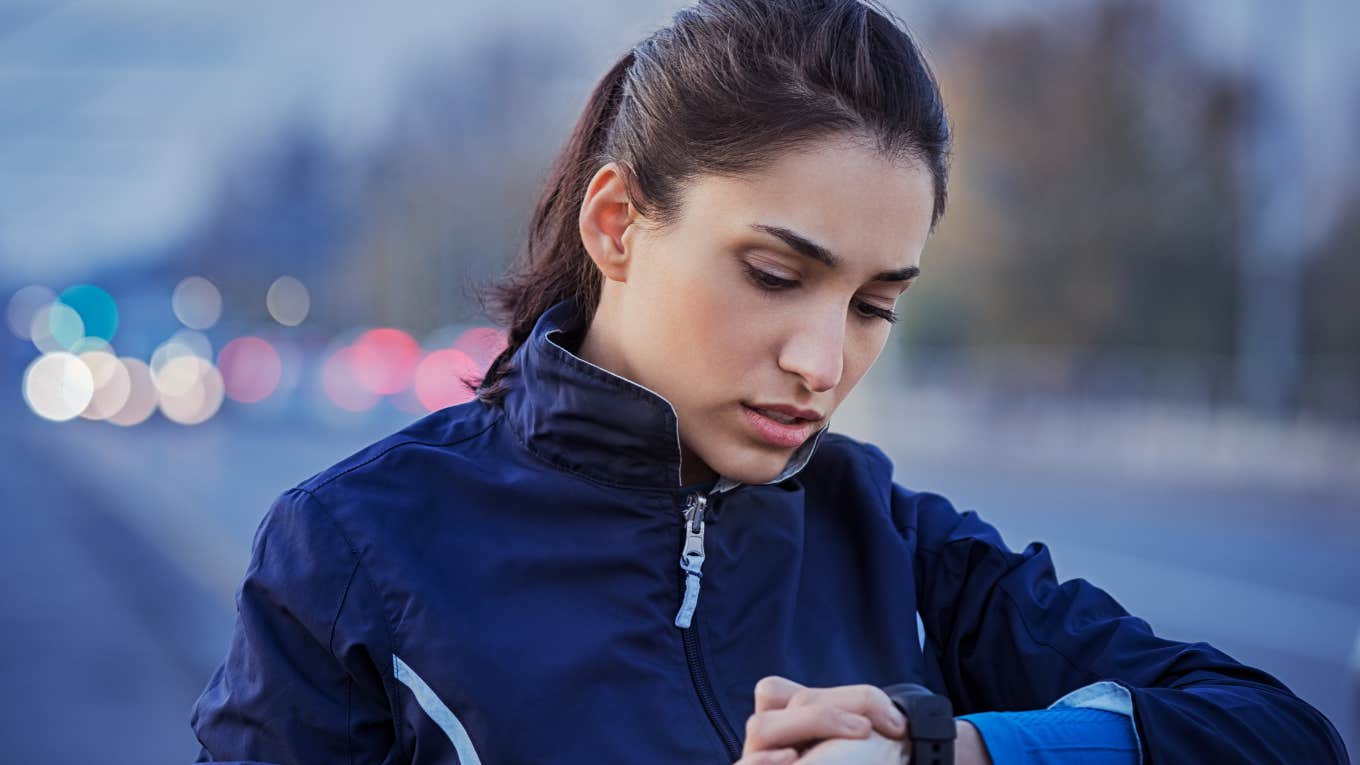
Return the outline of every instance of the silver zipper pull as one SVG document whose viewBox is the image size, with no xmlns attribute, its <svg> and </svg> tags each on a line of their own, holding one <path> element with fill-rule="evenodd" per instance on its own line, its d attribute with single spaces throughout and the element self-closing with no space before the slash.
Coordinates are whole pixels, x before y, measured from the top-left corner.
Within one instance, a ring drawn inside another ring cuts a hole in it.
<svg viewBox="0 0 1360 765">
<path fill-rule="evenodd" d="M 701 568 L 705 558 L 704 543 L 704 531 L 705 525 L 703 517 L 708 497 L 701 493 L 692 494 L 690 503 L 685 512 L 686 539 L 680 560 L 680 567 L 685 575 L 685 587 L 683 600 L 675 621 L 675 626 L 685 629 L 690 628 L 700 589 Z"/>
</svg>

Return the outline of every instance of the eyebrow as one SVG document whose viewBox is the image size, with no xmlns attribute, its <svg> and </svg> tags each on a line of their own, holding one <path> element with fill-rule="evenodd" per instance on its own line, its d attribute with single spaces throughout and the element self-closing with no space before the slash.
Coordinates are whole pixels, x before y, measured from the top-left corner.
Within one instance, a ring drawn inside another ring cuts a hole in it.
<svg viewBox="0 0 1360 765">
<path fill-rule="evenodd" d="M 820 245 L 795 232 L 783 227 L 760 224 L 751 224 L 752 229 L 775 236 L 800 255 L 820 262 L 834 270 L 843 264 L 841 258 Z M 920 268 L 916 266 L 909 266 L 899 269 L 895 269 L 879 272 L 870 281 L 900 282 L 912 280 L 920 274 Z"/>
</svg>

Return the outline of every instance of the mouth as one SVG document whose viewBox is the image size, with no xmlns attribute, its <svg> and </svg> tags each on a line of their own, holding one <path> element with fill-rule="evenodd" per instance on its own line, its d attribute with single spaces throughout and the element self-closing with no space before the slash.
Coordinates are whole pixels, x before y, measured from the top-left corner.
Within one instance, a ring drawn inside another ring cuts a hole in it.
<svg viewBox="0 0 1360 765">
<path fill-rule="evenodd" d="M 798 417 L 767 409 L 763 409 L 752 407 L 748 407 L 757 413 L 783 424 L 805 423 L 811 421 L 807 418 Z"/>
<path fill-rule="evenodd" d="M 818 410 L 790 404 L 778 403 L 769 403 L 753 404 L 742 402 L 745 406 L 777 421 L 787 424 L 799 422 L 816 422 L 824 419 L 823 414 Z"/>
<path fill-rule="evenodd" d="M 765 442 L 782 447 L 796 447 L 803 443 L 821 421 L 790 415 L 786 413 L 752 407 L 743 403 L 742 408 L 747 421 L 755 435 Z"/>
</svg>

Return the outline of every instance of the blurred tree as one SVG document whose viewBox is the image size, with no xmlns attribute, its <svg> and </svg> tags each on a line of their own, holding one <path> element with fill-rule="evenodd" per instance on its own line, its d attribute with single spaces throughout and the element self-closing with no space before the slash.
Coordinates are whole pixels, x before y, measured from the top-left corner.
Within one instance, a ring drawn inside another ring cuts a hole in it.
<svg viewBox="0 0 1360 765">
<path fill-rule="evenodd" d="M 1322 246 L 1305 273 L 1304 290 L 1303 335 L 1306 373 L 1302 392 L 1302 404 L 1313 411 L 1360 418 L 1360 316 L 1360 231 L 1360 183 L 1352 186 L 1341 218 L 1342 224 Z"/>
<path fill-rule="evenodd" d="M 1127 359 L 1198 359 L 1202 375 L 1217 375 L 1234 340 L 1235 201 L 1233 139 L 1240 126 L 1245 84 L 1204 68 L 1148 2 L 1105 2 L 1066 11 L 1053 19 L 1032 17 L 997 27 L 976 28 L 946 23 L 939 38 L 946 45 L 936 64 L 957 131 L 952 203 L 924 265 L 931 285 L 909 316 L 909 342 L 930 345 L 1017 346 L 1044 349 L 1050 384 L 1071 384 L 1100 372 L 1102 358 L 1117 355 Z M 1129 376 L 1154 376 L 1157 370 L 1136 363 L 1123 365 Z M 1124 379 L 1120 384 L 1138 390 L 1151 380 Z"/>
<path fill-rule="evenodd" d="M 362 226 L 341 255 L 349 283 L 368 292 L 371 321 L 419 329 L 478 318 L 479 309 L 469 289 L 472 282 L 497 275 L 521 243 L 541 173 L 545 172 L 558 137 L 567 134 L 570 100 L 542 97 L 568 58 L 559 44 L 509 31 L 485 38 L 480 45 L 432 65 L 414 83 L 365 167 L 361 204 L 364 214 Z"/>
<path fill-rule="evenodd" d="M 217 285 L 229 310 L 223 319 L 247 322 L 269 322 L 265 296 L 271 281 L 285 273 L 300 279 L 315 294 L 329 298 L 314 301 L 308 324 L 335 327 L 352 325 L 351 301 L 333 295 L 342 289 L 335 277 L 337 248 L 353 234 L 356 213 L 353 174 L 322 132 L 308 118 L 297 116 L 277 133 L 270 142 L 228 167 L 208 212 L 180 246 L 183 258 L 173 266 L 180 274 L 203 274 Z"/>
<path fill-rule="evenodd" d="M 467 286 L 498 273 L 520 243 L 539 179 L 550 161 L 555 137 L 566 135 L 572 96 L 553 87 L 566 56 L 559 45 L 509 31 L 483 38 L 477 47 L 461 49 L 423 69 L 401 98 L 385 132 L 355 159 L 344 158 L 315 125 L 300 116 L 275 134 L 263 147 L 229 167 L 207 214 L 180 246 L 176 272 L 204 274 L 218 285 L 229 305 L 251 306 L 245 320 L 267 320 L 263 294 L 273 279 L 284 272 L 299 277 L 313 291 L 310 324 L 334 329 L 381 324 L 422 332 L 449 322 L 474 320 L 478 309 Z"/>
</svg>

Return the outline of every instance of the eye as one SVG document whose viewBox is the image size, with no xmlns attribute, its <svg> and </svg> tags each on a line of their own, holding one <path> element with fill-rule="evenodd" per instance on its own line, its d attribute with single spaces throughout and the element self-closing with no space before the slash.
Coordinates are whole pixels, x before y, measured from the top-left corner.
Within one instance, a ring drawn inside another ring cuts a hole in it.
<svg viewBox="0 0 1360 765">
<path fill-rule="evenodd" d="M 751 281 L 759 288 L 766 291 L 777 291 L 797 286 L 798 282 L 793 280 L 784 279 L 747 264 L 743 263 L 744 268 Z"/>
<path fill-rule="evenodd" d="M 781 278 L 743 262 L 744 269 L 747 273 L 749 279 L 760 289 L 767 292 L 775 292 L 789 289 L 798 286 L 798 281 Z M 895 311 L 879 307 L 863 301 L 856 301 L 855 306 L 858 313 L 862 318 L 872 321 L 882 320 L 891 324 L 898 321 L 899 316 Z"/>
<path fill-rule="evenodd" d="M 881 308 L 861 301 L 857 303 L 857 308 L 861 316 L 867 319 L 874 320 L 881 320 L 886 321 L 891 324 L 897 322 L 899 318 L 898 314 L 893 310 Z"/>
</svg>

